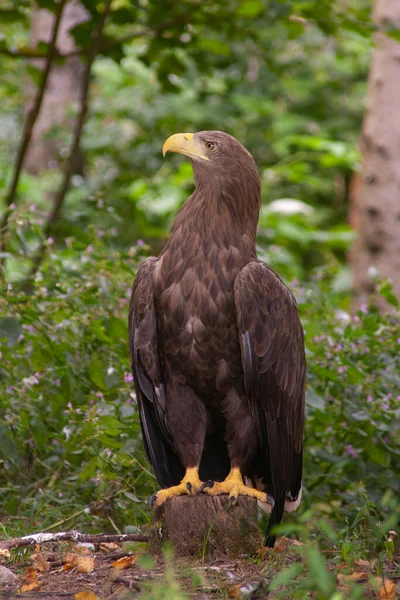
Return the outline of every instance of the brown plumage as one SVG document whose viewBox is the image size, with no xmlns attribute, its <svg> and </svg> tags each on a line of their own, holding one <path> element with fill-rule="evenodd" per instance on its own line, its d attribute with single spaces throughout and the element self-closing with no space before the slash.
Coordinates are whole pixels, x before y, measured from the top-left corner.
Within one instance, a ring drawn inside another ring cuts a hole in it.
<svg viewBox="0 0 400 600">
<path fill-rule="evenodd" d="M 290 510 L 296 507 L 301 497 L 302 443 L 304 416 L 305 360 L 303 334 L 295 300 L 280 278 L 265 264 L 257 258 L 255 244 L 260 205 L 260 179 L 253 157 L 236 139 L 222 132 L 205 131 L 194 134 L 176 134 L 167 140 L 163 149 L 186 154 L 192 162 L 196 189 L 177 214 L 169 240 L 158 258 L 149 258 L 140 265 L 133 287 L 129 320 L 130 349 L 145 448 L 160 486 L 171 489 L 158 492 L 156 502 L 161 503 L 174 494 L 204 491 L 210 493 L 228 493 L 232 504 L 239 493 L 253 495 L 272 508 L 266 543 L 273 546 L 275 538 L 270 532 L 273 525 L 281 521 L 284 508 Z M 243 485 L 242 475 L 248 484 L 258 488 L 258 493 Z"/>
</svg>

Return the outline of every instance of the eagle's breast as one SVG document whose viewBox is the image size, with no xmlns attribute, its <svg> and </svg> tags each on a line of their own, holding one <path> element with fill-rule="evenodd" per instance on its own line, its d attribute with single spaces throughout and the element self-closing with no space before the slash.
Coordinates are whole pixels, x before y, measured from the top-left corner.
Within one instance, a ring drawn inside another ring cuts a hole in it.
<svg viewBox="0 0 400 600">
<path fill-rule="evenodd" d="M 216 388 L 222 392 L 241 371 L 240 352 L 233 292 L 236 275 L 246 262 L 236 246 L 220 247 L 214 243 L 208 245 L 199 240 L 195 249 L 176 248 L 173 238 L 169 247 L 159 260 L 154 273 L 154 289 L 162 351 L 166 361 L 172 369 L 177 370 L 193 384 L 206 380 L 215 382 Z"/>
</svg>

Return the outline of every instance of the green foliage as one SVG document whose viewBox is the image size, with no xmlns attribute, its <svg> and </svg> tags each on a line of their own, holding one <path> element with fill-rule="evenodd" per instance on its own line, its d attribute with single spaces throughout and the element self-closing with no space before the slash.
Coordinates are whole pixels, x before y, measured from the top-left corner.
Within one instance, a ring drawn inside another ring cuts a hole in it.
<svg viewBox="0 0 400 600">
<path fill-rule="evenodd" d="M 386 490 L 397 490 L 400 441 L 399 387 L 400 358 L 400 332 L 399 315 L 394 312 L 382 316 L 372 307 L 362 306 L 358 313 L 352 316 L 342 309 L 337 297 L 331 291 L 329 274 L 322 271 L 318 282 L 299 292 L 299 300 L 306 336 L 309 386 L 308 405 L 307 461 L 313 465 L 313 474 L 308 490 L 318 489 L 318 496 L 340 497 L 341 502 L 345 502 L 348 510 L 352 507 L 356 508 L 360 500 L 360 481 L 363 481 L 373 502 L 378 504 Z M 381 289 L 390 289 L 385 282 Z"/>
<path fill-rule="evenodd" d="M 4 500 L 1 510 L 9 514 L 25 514 L 33 525 L 40 514 L 41 526 L 46 526 L 81 509 L 78 522 L 87 524 L 100 517 L 121 522 L 121 513 L 125 513 L 131 526 L 143 521 L 143 503 L 154 487 L 154 477 L 146 469 L 143 453 L 139 446 L 139 428 L 128 355 L 126 311 L 135 265 L 142 252 L 141 247 L 132 247 L 128 255 L 111 247 L 112 234 L 90 240 L 89 244 L 69 244 L 55 253 L 49 248 L 48 267 L 37 275 L 37 287 L 31 297 L 13 290 L 10 284 L 1 306 L 5 316 L 0 319 L 0 333 L 2 358 L 0 368 L 1 403 L 0 414 L 1 495 Z M 15 494 L 15 483 L 20 487 L 21 494 Z"/>
<path fill-rule="evenodd" d="M 119 529 L 141 523 L 146 517 L 145 500 L 156 486 L 141 449 L 138 420 L 130 373 L 127 343 L 127 302 L 137 262 L 143 255 L 143 246 L 134 246 L 126 253 L 116 249 L 114 236 L 110 232 L 101 237 L 87 237 L 86 243 L 68 241 L 64 248 L 49 248 L 46 266 L 37 274 L 37 285 L 32 296 L 26 295 L 10 284 L 2 303 L 0 326 L 2 360 L 0 370 L 1 402 L 0 423 L 2 434 L 0 443 L 2 510 L 10 514 L 29 514 L 32 524 L 40 512 L 42 524 L 49 526 L 54 519 L 54 510 L 59 511 L 58 519 L 73 514 L 78 508 L 89 507 L 77 519 L 80 524 L 109 516 Z M 397 527 L 394 496 L 398 485 L 398 459 L 400 452 L 400 416 L 398 411 L 400 327 L 397 314 L 380 315 L 373 307 L 364 307 L 353 317 L 342 309 L 343 301 L 330 287 L 335 275 L 327 270 L 318 273 L 313 284 L 293 287 L 297 296 L 306 333 L 308 365 L 307 416 L 305 469 L 305 507 L 313 505 L 315 515 L 325 515 L 336 528 L 343 523 L 343 505 L 348 521 L 352 522 L 365 502 L 365 493 L 387 530 Z M 21 486 L 21 494 L 15 494 L 15 481 Z"/>
<path fill-rule="evenodd" d="M 178 159 L 162 162 L 161 145 L 169 134 L 180 130 L 223 129 L 238 137 L 254 154 L 263 176 L 263 203 L 289 198 L 300 200 L 314 209 L 310 224 L 306 215 L 300 228 L 291 218 L 277 218 L 282 225 L 275 236 L 275 222 L 266 218 L 260 244 L 273 246 L 267 257 L 287 278 L 308 278 L 313 267 L 331 258 L 342 260 L 350 240 L 344 224 L 350 177 L 360 161 L 356 145 L 359 133 L 370 46 L 369 38 L 342 24 L 351 20 L 368 29 L 369 15 L 363 2 L 351 0 L 339 9 L 331 2 L 326 3 L 328 28 L 321 16 L 320 3 L 283 0 L 194 3 L 190 0 L 169 3 L 152 1 L 144 9 L 131 2 L 113 3 L 101 51 L 102 57 L 95 62 L 90 113 L 83 141 L 86 165 L 84 177 L 75 177 L 63 211 L 63 219 L 56 231 L 57 237 L 77 236 L 88 223 L 102 230 L 115 226 L 123 249 L 139 236 L 157 247 L 167 233 L 174 213 L 193 188 L 191 173 L 187 163 L 177 171 Z M 12 254 L 30 256 L 41 235 L 51 192 L 58 181 L 53 170 L 36 178 L 23 176 L 18 189 L 17 215 L 13 218 L 9 244 Z M 10 102 L 11 90 L 0 87 L 7 101 L 0 111 L 0 123 L 5 123 L 5 136 L 0 141 L 0 179 L 5 185 L 11 174 L 10 155 L 16 147 L 15 120 L 16 102 Z M 21 21 L 0 31 L 9 50 L 27 47 L 29 2 L 5 7 L 21 13 Z M 73 29 L 76 44 L 85 51 L 102 3 L 85 1 L 91 19 Z M 23 69 L 16 59 L 3 56 L 6 72 L 17 71 L 8 77 L 20 110 L 23 97 L 15 92 L 21 88 Z M 60 161 L 66 154 L 71 135 L 60 128 L 49 134 L 61 143 Z M 25 269 L 8 260 L 8 278 L 20 278 Z M 40 222 L 32 229 L 29 209 L 33 203 L 41 209 Z M 106 214 L 92 198 L 103 198 L 110 211 Z M 154 28 L 155 34 L 138 35 Z"/>
</svg>

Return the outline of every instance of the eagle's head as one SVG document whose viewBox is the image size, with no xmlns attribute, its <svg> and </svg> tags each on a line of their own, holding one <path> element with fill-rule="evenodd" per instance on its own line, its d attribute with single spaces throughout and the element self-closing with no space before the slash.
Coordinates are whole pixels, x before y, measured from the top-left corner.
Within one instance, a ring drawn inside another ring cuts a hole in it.
<svg viewBox="0 0 400 600">
<path fill-rule="evenodd" d="M 178 133 L 171 136 L 166 140 L 163 146 L 163 156 L 169 151 L 179 153 L 189 157 L 192 163 L 195 177 L 197 183 L 212 178 L 236 180 L 245 177 L 259 181 L 258 169 L 252 156 L 240 142 L 232 136 L 226 133 L 218 131 L 202 131 L 195 133 Z"/>
</svg>

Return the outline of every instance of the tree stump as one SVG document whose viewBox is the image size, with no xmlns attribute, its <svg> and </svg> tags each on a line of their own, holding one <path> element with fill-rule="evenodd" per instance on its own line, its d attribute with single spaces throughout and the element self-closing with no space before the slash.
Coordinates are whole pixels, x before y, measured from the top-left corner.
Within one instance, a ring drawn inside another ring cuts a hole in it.
<svg viewBox="0 0 400 600">
<path fill-rule="evenodd" d="M 178 496 L 166 501 L 162 506 L 154 508 L 153 517 L 153 523 L 149 537 L 149 549 L 152 554 L 160 554 L 163 544 L 167 542 L 173 546 L 176 555 L 183 557 L 196 557 L 210 560 L 221 556 L 233 558 L 242 555 L 254 555 L 262 545 L 262 539 L 257 520 L 258 510 L 256 499 L 248 497 L 240 496 L 237 503 L 227 511 L 228 501 L 228 495 L 223 495 L 214 497 L 204 494 L 196 496 Z"/>
</svg>

